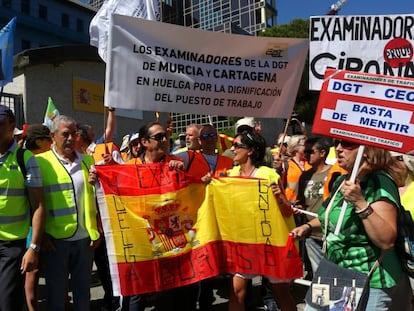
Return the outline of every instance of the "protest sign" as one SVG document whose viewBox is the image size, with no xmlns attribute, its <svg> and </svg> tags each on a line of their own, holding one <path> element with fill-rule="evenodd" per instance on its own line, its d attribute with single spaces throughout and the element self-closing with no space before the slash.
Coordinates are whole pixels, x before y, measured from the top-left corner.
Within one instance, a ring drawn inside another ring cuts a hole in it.
<svg viewBox="0 0 414 311">
<path fill-rule="evenodd" d="M 182 171 L 170 170 L 165 163 L 137 165 L 110 165 L 96 166 L 101 185 L 98 189 L 99 208 L 104 231 L 115 294 L 130 295 L 160 291 L 189 284 L 227 272 L 238 272 L 252 274 L 261 274 L 283 279 L 297 278 L 303 276 L 302 263 L 296 245 L 287 246 L 289 231 L 295 227 L 293 216 L 285 218 L 281 214 L 267 180 L 240 178 L 227 178 L 215 179 L 205 188 L 205 184 L 193 183 L 191 176 Z"/>
<path fill-rule="evenodd" d="M 273 118 L 289 118 L 294 105 L 308 47 L 307 39 L 251 37 L 252 36 L 233 35 L 196 29 L 124 16 L 114 14 L 112 20 L 109 43 L 109 52 L 106 70 L 105 103 L 117 108 L 133 109 L 166 112 L 180 112 L 229 116 L 247 116 Z"/>
<path fill-rule="evenodd" d="M 414 154 L 414 120 L 413 116 L 414 110 L 414 79 L 388 76 L 330 69 L 326 71 L 325 79 L 320 96 L 312 130 L 314 134 L 319 134 L 356 142 L 362 145 L 370 145 L 403 153 Z"/>
<path fill-rule="evenodd" d="M 320 90 L 323 82 L 323 78 L 326 68 L 333 68 L 361 72 L 406 77 L 414 78 L 413 50 L 414 36 L 414 14 L 405 15 L 357 16 L 316 16 L 310 18 L 310 32 L 309 89 L 314 90 Z"/>
</svg>

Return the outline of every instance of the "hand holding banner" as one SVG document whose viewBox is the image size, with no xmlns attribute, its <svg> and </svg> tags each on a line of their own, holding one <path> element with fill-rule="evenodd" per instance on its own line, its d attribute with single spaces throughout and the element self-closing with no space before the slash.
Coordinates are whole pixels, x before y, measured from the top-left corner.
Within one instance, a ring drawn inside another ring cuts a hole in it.
<svg viewBox="0 0 414 311">
<path fill-rule="evenodd" d="M 238 272 L 252 274 L 260 274 L 287 280 L 303 276 L 302 264 L 297 248 L 294 244 L 287 251 L 287 243 L 290 230 L 295 227 L 293 216 L 286 218 L 282 216 L 267 180 L 239 178 L 229 178 L 213 179 L 206 189 L 204 184 L 194 183 L 191 176 L 182 171 L 170 170 L 165 163 L 142 165 L 113 165 L 96 166 L 102 187 L 98 187 L 98 199 L 108 253 L 115 294 L 129 295 L 159 291 L 189 284 L 224 273 Z"/>
</svg>

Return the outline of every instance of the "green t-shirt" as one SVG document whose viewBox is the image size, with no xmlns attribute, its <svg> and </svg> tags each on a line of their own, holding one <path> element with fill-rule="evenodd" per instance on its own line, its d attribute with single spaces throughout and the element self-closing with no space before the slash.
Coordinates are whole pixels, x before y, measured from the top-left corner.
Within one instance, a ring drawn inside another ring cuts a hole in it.
<svg viewBox="0 0 414 311">
<path fill-rule="evenodd" d="M 337 188 L 345 178 L 339 178 L 335 184 L 331 196 L 335 195 L 333 205 L 329 214 L 328 222 L 327 246 L 326 257 L 338 265 L 365 273 L 368 273 L 382 251 L 371 242 L 359 217 L 356 213 L 351 203 L 348 203 L 345 215 L 340 233 L 336 236 L 334 233 L 343 202 L 343 194 L 339 191 L 335 194 Z M 376 201 L 386 199 L 395 204 L 395 208 L 398 208 L 398 201 L 399 195 L 398 190 L 391 178 L 386 176 L 384 172 L 375 172 L 364 178 L 360 183 L 365 199 L 368 203 L 372 203 Z M 383 257 L 380 267 L 376 269 L 371 279 L 370 286 L 374 288 L 389 288 L 395 286 L 399 281 L 401 276 L 402 270 L 400 262 L 394 250 L 389 250 Z M 325 232 L 325 213 L 329 200 L 326 200 L 319 211 L 318 216 L 322 225 L 322 231 Z"/>
</svg>

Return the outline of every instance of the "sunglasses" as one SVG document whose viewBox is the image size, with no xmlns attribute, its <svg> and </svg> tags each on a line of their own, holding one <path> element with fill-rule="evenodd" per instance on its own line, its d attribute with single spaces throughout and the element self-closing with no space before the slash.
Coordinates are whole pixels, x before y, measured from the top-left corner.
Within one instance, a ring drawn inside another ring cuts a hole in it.
<svg viewBox="0 0 414 311">
<path fill-rule="evenodd" d="M 244 144 L 236 142 L 235 141 L 232 145 L 233 148 L 238 149 L 248 149 L 248 146 Z"/>
<path fill-rule="evenodd" d="M 334 146 L 337 147 L 340 143 L 342 147 L 346 149 L 349 148 L 354 148 L 359 145 L 358 144 L 343 140 L 335 140 L 334 142 Z"/>
<path fill-rule="evenodd" d="M 310 149 L 306 149 L 304 152 L 306 154 L 310 154 L 308 155 L 314 154 L 317 150 Z"/>
<path fill-rule="evenodd" d="M 137 140 L 135 141 L 134 141 L 130 143 L 132 147 L 133 146 L 138 146 L 139 145 L 139 141 Z"/>
<path fill-rule="evenodd" d="M 214 132 L 209 133 L 201 134 L 200 137 L 201 139 L 205 140 L 205 139 L 217 137 L 217 134 Z"/>
<path fill-rule="evenodd" d="M 163 140 L 167 137 L 165 132 L 161 132 L 159 133 L 158 133 L 152 136 L 150 136 L 147 138 L 155 140 L 159 142 Z"/>
<path fill-rule="evenodd" d="M 401 155 L 394 156 L 394 160 L 395 159 L 398 161 L 404 161 L 404 159 L 402 155 Z"/>
</svg>

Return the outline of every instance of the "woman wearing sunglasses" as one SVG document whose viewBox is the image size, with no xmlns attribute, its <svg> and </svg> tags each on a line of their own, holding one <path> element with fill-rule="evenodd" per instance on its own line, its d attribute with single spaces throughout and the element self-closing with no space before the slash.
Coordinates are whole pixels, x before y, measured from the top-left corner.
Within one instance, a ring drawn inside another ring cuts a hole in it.
<svg viewBox="0 0 414 311">
<path fill-rule="evenodd" d="M 235 137 L 231 150 L 234 154 L 234 162 L 239 164 L 227 172 L 228 176 L 236 176 L 253 177 L 267 179 L 271 182 L 271 187 L 283 216 L 287 217 L 292 215 L 290 204 L 286 198 L 281 181 L 280 177 L 273 169 L 263 165 L 266 147 L 266 143 L 263 137 L 257 134 L 247 132 L 243 132 Z M 253 275 L 248 275 L 237 273 L 232 278 L 229 301 L 229 311 L 241 311 L 245 310 L 244 300 L 245 299 L 248 280 L 254 277 Z M 296 304 L 290 291 L 289 280 L 280 280 L 270 278 L 271 288 L 279 307 L 284 311 L 296 310 Z"/>
<path fill-rule="evenodd" d="M 307 237 L 315 227 L 321 227 L 325 238 L 326 248 L 325 257 L 339 266 L 368 274 L 378 258 L 380 266 L 374 270 L 370 282 L 369 294 L 365 310 L 383 311 L 388 310 L 411 310 L 410 301 L 411 296 L 406 275 L 402 271 L 401 264 L 393 247 L 397 234 L 398 190 L 392 179 L 396 179 L 395 170 L 395 160 L 388 151 L 372 147 L 366 145 L 355 183 L 350 181 L 347 174 L 336 180 L 330 196 L 319 209 L 318 216 L 307 223 L 293 230 L 297 237 Z M 339 166 L 351 173 L 356 160 L 359 145 L 347 141 L 339 140 L 335 142 Z M 346 211 L 342 226 L 338 236 L 334 233 L 341 209 L 344 202 L 346 202 Z M 308 303 L 304 310 L 320 310 Z M 394 295 L 398 292 L 398 299 Z"/>
</svg>

